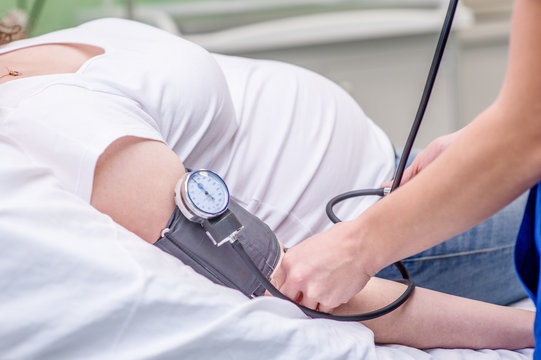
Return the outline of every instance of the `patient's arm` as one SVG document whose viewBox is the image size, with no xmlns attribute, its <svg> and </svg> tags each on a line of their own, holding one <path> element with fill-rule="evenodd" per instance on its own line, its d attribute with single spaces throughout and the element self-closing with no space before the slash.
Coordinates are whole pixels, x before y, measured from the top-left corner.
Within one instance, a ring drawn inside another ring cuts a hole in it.
<svg viewBox="0 0 541 360">
<path fill-rule="evenodd" d="M 112 143 L 100 157 L 96 166 L 91 200 L 91 204 L 100 211 L 110 216 L 118 223 L 150 243 L 154 243 L 159 239 L 161 231 L 165 228 L 169 219 L 175 208 L 174 199 L 174 188 L 178 180 L 185 172 L 184 166 L 176 154 L 163 143 L 155 141 L 133 137 L 123 137 Z"/>
<path fill-rule="evenodd" d="M 483 348 L 520 348 L 533 346 L 533 312 L 498 306 L 443 294 L 423 289 L 417 288 L 411 298 L 397 310 L 380 318 L 365 322 L 374 331 L 377 342 L 404 344 L 421 348 L 438 347 Z M 99 210 L 109 215 L 118 223 L 153 244 L 159 237 L 175 207 L 173 197 L 175 183 L 186 172 L 182 163 L 173 151 L 160 142 L 131 137 L 125 137 L 114 142 L 100 157 L 95 172 L 91 204 Z M 365 289 L 347 304 L 336 309 L 336 313 L 360 313 L 376 309 L 389 303 L 403 292 L 405 286 L 395 282 L 373 278 Z"/>
<path fill-rule="evenodd" d="M 493 348 L 518 349 L 534 346 L 533 330 L 534 312 L 514 308 L 495 305 L 420 288 L 416 288 L 410 299 L 402 306 L 385 316 L 362 323 L 374 331 L 376 343 L 397 343 L 420 348 L 470 348 L 474 349 Z M 406 289 L 404 284 L 377 278 L 372 278 L 366 287 L 349 302 L 334 310 L 334 314 L 350 314 L 366 312 L 382 307 L 397 298 Z"/>
</svg>

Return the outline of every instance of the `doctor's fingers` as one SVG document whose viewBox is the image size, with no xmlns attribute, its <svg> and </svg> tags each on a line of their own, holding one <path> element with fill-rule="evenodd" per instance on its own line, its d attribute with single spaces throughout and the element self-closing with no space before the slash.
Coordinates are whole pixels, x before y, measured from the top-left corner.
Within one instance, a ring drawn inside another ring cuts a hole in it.
<svg viewBox="0 0 541 360">
<path fill-rule="evenodd" d="M 319 302 L 315 299 L 309 298 L 304 295 L 303 291 L 298 290 L 294 287 L 288 287 L 287 281 L 282 288 L 281 291 L 286 297 L 295 303 L 303 306 L 310 309 L 314 310 L 318 310 L 319 306 Z"/>
<path fill-rule="evenodd" d="M 292 284 L 292 281 L 287 281 L 289 280 L 288 275 L 289 271 L 287 266 L 282 261 L 280 265 L 274 272 L 270 280 L 271 284 L 283 295 L 294 302 L 299 303 L 302 301 L 303 293 L 295 284 Z"/>
<path fill-rule="evenodd" d="M 329 301 L 326 297 L 319 295 L 313 295 L 309 292 L 304 294 L 303 294 L 302 298 L 301 305 L 320 312 L 329 313 L 335 308 L 334 304 L 329 307 Z"/>
<path fill-rule="evenodd" d="M 310 309 L 320 311 L 324 311 L 326 312 L 333 309 L 333 306 L 328 306 L 328 299 L 320 294 L 322 293 L 317 285 L 310 283 L 306 284 L 302 278 L 291 276 L 286 279 L 280 290 L 283 294 L 296 303 L 304 306 Z"/>
<path fill-rule="evenodd" d="M 419 164 L 414 161 L 410 166 L 405 169 L 402 177 L 400 185 L 404 185 L 406 183 L 414 177 L 420 172 Z M 383 188 L 389 187 L 392 187 L 394 180 L 394 179 L 390 181 L 382 184 L 379 186 Z"/>
<path fill-rule="evenodd" d="M 288 266 L 282 263 L 281 267 L 284 275 L 279 276 L 284 276 L 283 281 L 278 288 L 282 294 L 294 302 L 302 305 L 307 307 L 311 309 L 315 309 L 317 307 L 318 303 L 317 299 L 306 297 L 305 294 L 307 293 L 305 289 L 306 283 L 303 276 L 299 276 L 297 271 L 290 271 Z M 279 282 L 277 279 L 277 283 Z"/>
<path fill-rule="evenodd" d="M 274 272 L 271 277 L 270 281 L 273 286 L 277 289 L 280 290 L 286 279 L 287 273 L 282 263 L 280 263 L 280 264 L 274 271 Z"/>
<path fill-rule="evenodd" d="M 414 161 L 408 168 L 406 168 L 403 174 L 400 185 L 403 185 L 409 181 L 418 174 L 421 170 L 420 166 L 419 168 L 419 163 Z"/>
<path fill-rule="evenodd" d="M 330 305 L 330 299 L 324 299 L 322 304 L 320 301 L 322 300 L 320 296 L 314 295 L 314 291 L 303 291 L 302 283 L 304 283 L 303 279 L 293 277 L 289 278 L 287 277 L 287 273 L 284 267 L 280 266 L 273 275 L 271 282 L 281 293 L 294 302 L 302 305 L 308 308 L 319 311 L 329 313 L 335 308 L 334 303 Z"/>
</svg>

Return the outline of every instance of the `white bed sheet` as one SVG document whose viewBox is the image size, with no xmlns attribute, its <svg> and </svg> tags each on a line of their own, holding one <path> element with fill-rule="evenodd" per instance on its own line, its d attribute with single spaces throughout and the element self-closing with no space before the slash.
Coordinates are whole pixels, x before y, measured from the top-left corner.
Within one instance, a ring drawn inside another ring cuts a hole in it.
<svg viewBox="0 0 541 360">
<path fill-rule="evenodd" d="M 238 292 L 215 285 L 198 275 L 175 259 L 143 241 L 59 186 L 50 170 L 34 163 L 25 155 L 23 147 L 0 133 L 0 303 L 0 345 L 2 359 L 245 359 L 497 359 L 528 359 L 532 357 L 532 349 L 521 351 L 419 350 L 402 346 L 375 346 L 372 332 L 360 324 L 308 319 L 293 305 L 275 298 L 265 297 L 250 301 Z"/>
</svg>

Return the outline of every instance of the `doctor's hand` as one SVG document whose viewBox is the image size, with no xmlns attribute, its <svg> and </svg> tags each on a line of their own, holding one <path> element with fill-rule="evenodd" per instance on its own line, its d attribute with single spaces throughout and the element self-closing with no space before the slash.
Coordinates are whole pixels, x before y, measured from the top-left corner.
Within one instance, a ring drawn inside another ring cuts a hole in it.
<svg viewBox="0 0 541 360">
<path fill-rule="evenodd" d="M 460 130 L 453 133 L 438 137 L 429 144 L 425 149 L 418 153 L 411 165 L 405 170 L 400 185 L 402 185 L 406 183 L 418 174 L 440 155 L 459 135 L 461 130 Z M 383 187 L 392 187 L 392 181 L 380 185 Z"/>
<path fill-rule="evenodd" d="M 329 230 L 311 237 L 288 250 L 285 254 L 271 281 L 282 293 L 292 300 L 311 309 L 327 312 L 348 301 L 364 287 L 373 274 L 367 270 L 366 264 L 362 262 L 360 241 L 356 226 L 349 222 L 342 222 L 332 226 Z"/>
</svg>

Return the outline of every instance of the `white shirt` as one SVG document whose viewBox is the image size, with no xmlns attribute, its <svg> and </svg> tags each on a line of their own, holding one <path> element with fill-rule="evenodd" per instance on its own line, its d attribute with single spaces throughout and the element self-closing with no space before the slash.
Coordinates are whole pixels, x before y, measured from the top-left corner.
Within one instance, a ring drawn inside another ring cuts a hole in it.
<svg viewBox="0 0 541 360">
<path fill-rule="evenodd" d="M 392 146 L 386 136 L 342 89 L 322 77 L 307 70 L 283 63 L 213 55 L 196 45 L 160 30 L 138 23 L 116 19 L 104 19 L 30 39 L 19 41 L 0 47 L 0 53 L 45 43 L 83 43 L 103 48 L 105 52 L 86 61 L 76 73 L 39 76 L 14 80 L 0 86 L 1 130 L 18 141 L 32 159 L 51 168 L 63 186 L 86 201 L 90 201 L 94 169 L 98 158 L 112 141 L 124 136 L 135 136 L 163 141 L 171 147 L 188 168 L 211 168 L 224 177 L 234 198 L 272 227 L 281 241 L 289 247 L 330 225 L 324 212 L 324 202 L 338 193 L 360 188 L 375 187 L 391 177 L 394 161 Z M 339 216 L 353 218 L 377 199 L 366 198 L 350 201 L 339 209 Z"/>
</svg>

